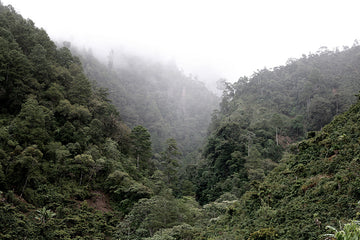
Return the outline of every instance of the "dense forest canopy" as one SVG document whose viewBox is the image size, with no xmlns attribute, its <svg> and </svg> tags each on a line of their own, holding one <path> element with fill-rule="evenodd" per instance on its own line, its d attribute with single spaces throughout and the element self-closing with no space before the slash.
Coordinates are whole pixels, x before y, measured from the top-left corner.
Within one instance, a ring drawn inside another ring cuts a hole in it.
<svg viewBox="0 0 360 240">
<path fill-rule="evenodd" d="M 292 145 L 277 166 L 266 176 L 262 182 L 253 181 L 246 192 L 238 199 L 218 221 L 207 229 L 207 237 L 216 235 L 218 239 L 326 239 L 326 236 L 320 237 L 324 233 L 329 232 L 327 226 L 332 226 L 340 231 L 343 225 L 351 219 L 358 218 L 359 205 L 359 136 L 360 132 L 359 125 L 360 102 L 358 102 L 346 112 L 335 117 L 333 121 L 318 132 L 315 132 L 307 139 Z M 357 236 L 358 232 L 352 232 Z"/>
<path fill-rule="evenodd" d="M 142 126 L 136 126 L 131 130 L 122 120 L 118 110 L 111 104 L 106 91 L 89 81 L 85 75 L 79 58 L 73 56 L 67 46 L 57 47 L 49 38 L 44 30 L 36 28 L 31 20 L 25 20 L 10 7 L 0 6 L 0 62 L 1 66 L 0 79 L 0 111 L 1 115 L 0 128 L 0 212 L 0 239 L 7 239 L 75 239 L 111 238 L 121 234 L 120 224 L 130 218 L 126 216 L 147 202 L 143 199 L 160 204 L 154 211 L 163 210 L 161 203 L 165 201 L 173 208 L 167 221 L 158 223 L 149 220 L 148 225 L 142 228 L 141 236 L 149 236 L 159 229 L 188 223 L 198 216 L 189 213 L 189 207 L 197 208 L 196 202 L 190 197 L 182 199 L 182 187 L 176 182 L 178 167 L 178 148 L 175 139 L 170 139 L 164 143 L 165 147 L 157 159 L 152 159 L 151 137 L 147 129 Z M 179 221 L 172 214 L 175 210 L 183 220 Z M 137 238 L 139 234 L 133 229 L 130 233 Z M 186 190 L 191 196 L 191 183 Z M 186 207 L 186 211 L 179 211 Z"/>
<path fill-rule="evenodd" d="M 360 193 L 359 170 L 360 104 L 359 100 L 360 80 L 360 46 L 356 45 L 341 51 L 323 49 L 318 53 L 290 61 L 284 66 L 255 72 L 250 78 L 243 77 L 233 84 L 223 82 L 224 93 L 218 110 L 209 115 L 218 101 L 202 84 L 184 74 L 173 64 L 162 64 L 133 56 L 122 56 L 104 64 L 88 53 L 73 49 L 68 42 L 58 47 L 50 38 L 45 31 L 36 27 L 32 21 L 23 19 L 12 7 L 0 5 L 0 239 L 137 239 L 158 240 L 245 239 L 250 240 L 273 239 L 318 239 L 329 233 L 328 224 L 341 231 L 325 236 L 340 239 L 347 234 L 359 236 L 360 231 L 356 221 L 343 225 L 358 216 Z"/>
<path fill-rule="evenodd" d="M 248 183 L 254 180 L 261 180 L 277 165 L 288 146 L 297 141 L 304 139 L 308 132 L 319 130 L 332 120 L 334 116 L 347 110 L 356 100 L 356 95 L 360 88 L 360 75 L 358 71 L 360 64 L 360 46 L 355 45 L 351 48 L 347 48 L 343 51 L 331 51 L 323 48 L 317 54 L 305 55 L 300 59 L 289 61 L 287 65 L 275 68 L 271 70 L 266 69 L 256 72 L 249 78 L 243 77 L 233 84 L 225 83 L 225 88 L 219 111 L 214 112 L 210 129 L 211 133 L 204 149 L 204 155 L 206 159 L 199 171 L 197 198 L 202 203 L 213 201 L 225 192 L 230 191 L 239 197 L 248 187 Z"/>
<path fill-rule="evenodd" d="M 159 153 L 164 150 L 166 139 L 173 138 L 177 141 L 179 149 L 182 155 L 183 161 L 190 163 L 196 162 L 194 156 L 201 147 L 206 136 L 207 130 L 209 124 L 212 111 L 218 107 L 218 98 L 206 88 L 204 84 L 190 76 L 186 76 L 173 62 L 164 62 L 150 58 L 141 57 L 136 55 L 119 51 L 110 51 L 106 64 L 98 60 L 91 54 L 91 51 L 80 51 L 73 47 L 73 52 L 81 59 L 85 73 L 91 81 L 95 81 L 100 86 L 109 89 L 109 97 L 120 112 L 123 121 L 132 128 L 139 125 L 145 126 L 150 132 L 154 152 Z"/>
</svg>

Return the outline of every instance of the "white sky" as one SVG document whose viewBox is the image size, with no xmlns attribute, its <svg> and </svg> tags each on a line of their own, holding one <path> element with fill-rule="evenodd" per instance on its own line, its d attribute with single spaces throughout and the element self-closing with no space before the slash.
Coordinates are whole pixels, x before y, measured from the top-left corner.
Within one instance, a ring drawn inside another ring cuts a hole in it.
<svg viewBox="0 0 360 240">
<path fill-rule="evenodd" d="M 23 17 L 32 19 L 37 27 L 44 28 L 53 39 L 67 40 L 80 47 L 93 48 L 95 53 L 100 52 L 107 56 L 111 48 L 119 46 L 136 51 L 144 52 L 175 60 L 179 66 L 185 70 L 199 76 L 200 80 L 209 76 L 223 77 L 232 82 L 245 75 L 249 76 L 255 71 L 265 67 L 269 68 L 284 64 L 290 58 L 299 58 L 302 54 L 315 53 L 322 45 L 331 49 L 335 47 L 350 46 L 360 35 L 360 1 L 354 0 L 239 0 L 100 0 L 1 0 L 4 5 L 11 4 Z"/>
</svg>

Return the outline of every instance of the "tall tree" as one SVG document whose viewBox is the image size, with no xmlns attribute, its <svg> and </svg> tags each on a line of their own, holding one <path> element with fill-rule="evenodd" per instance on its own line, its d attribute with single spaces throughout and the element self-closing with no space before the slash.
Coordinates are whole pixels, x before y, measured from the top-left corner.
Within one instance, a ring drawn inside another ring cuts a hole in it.
<svg viewBox="0 0 360 240">
<path fill-rule="evenodd" d="M 166 141 L 167 146 L 165 151 L 161 153 L 161 167 L 166 177 L 166 181 L 169 185 L 174 184 L 177 179 L 177 173 L 179 165 L 178 160 L 178 158 L 180 154 L 178 150 L 177 144 L 175 139 L 171 138 Z"/>
<path fill-rule="evenodd" d="M 136 160 L 136 165 L 138 169 L 144 170 L 148 168 L 150 163 L 150 159 L 152 155 L 151 142 L 150 138 L 150 134 L 146 128 L 142 126 L 138 126 L 134 127 L 131 133 L 131 152 L 133 156 Z"/>
</svg>

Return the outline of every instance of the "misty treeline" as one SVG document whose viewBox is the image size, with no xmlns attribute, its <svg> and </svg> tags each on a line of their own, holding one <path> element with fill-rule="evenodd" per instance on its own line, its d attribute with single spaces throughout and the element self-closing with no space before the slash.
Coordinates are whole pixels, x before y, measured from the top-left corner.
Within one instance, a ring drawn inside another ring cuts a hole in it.
<svg viewBox="0 0 360 240">
<path fill-rule="evenodd" d="M 289 145 L 303 139 L 311 131 L 318 131 L 332 120 L 334 116 L 347 110 L 357 99 L 356 95 L 360 89 L 359 59 L 360 47 L 355 45 L 350 49 L 331 51 L 322 47 L 317 54 L 311 54 L 296 60 L 289 60 L 287 65 L 274 68 L 273 70 L 264 69 L 254 73 L 251 78 L 243 77 L 233 84 L 225 83 L 224 91 L 219 110 L 213 113 L 208 140 L 204 150 L 205 161 L 202 166 L 200 175 L 205 176 L 201 183 L 197 193 L 198 200 L 202 203 L 213 201 L 219 197 L 222 193 L 230 191 L 239 197 L 248 187 L 248 183 L 253 180 L 260 181 L 274 168 L 281 159 L 284 151 Z"/>
<path fill-rule="evenodd" d="M 81 51 L 73 47 L 73 51 L 81 59 L 85 73 L 89 79 L 104 88 L 109 89 L 109 98 L 118 110 L 123 121 L 130 127 L 141 125 L 147 128 L 151 135 L 152 146 L 154 153 L 160 153 L 165 147 L 166 139 L 173 138 L 177 141 L 184 163 L 194 163 L 194 157 L 203 143 L 211 117 L 212 111 L 218 107 L 218 98 L 206 88 L 204 84 L 190 76 L 186 76 L 172 61 L 163 62 L 149 57 L 142 57 L 119 50 L 117 51 L 111 50 L 108 59 L 102 62 L 94 57 L 91 50 Z"/>
<path fill-rule="evenodd" d="M 186 154 L 191 151 L 198 155 L 196 151 L 205 135 L 210 113 L 217 100 L 202 84 L 186 76 L 173 65 L 160 65 L 155 69 L 156 63 L 148 63 L 140 59 L 133 62 L 138 67 L 120 69 L 114 64 L 112 68 L 84 55 L 82 64 L 80 58 L 72 55 L 69 43 L 57 46 L 48 36 L 44 30 L 36 28 L 31 20 L 25 20 L 10 7 L 0 6 L 0 112 L 1 116 L 0 135 L 0 239 L 72 239 L 137 238 L 150 237 L 161 229 L 176 227 L 174 231 L 194 233 L 194 223 L 206 217 L 194 197 L 195 185 L 185 178 L 186 169 L 179 170 Z M 99 74 L 99 82 L 90 81 L 86 75 Z M 122 105 L 116 107 L 110 103 L 109 94 Z M 95 67 L 84 72 L 83 65 Z M 101 86 L 109 87 L 109 91 Z M 129 62 L 134 61 L 127 57 Z"/>
<path fill-rule="evenodd" d="M 249 78 L 243 77 L 233 84 L 223 82 L 224 92 L 218 109 L 211 114 L 218 100 L 201 83 L 181 72 L 174 64 L 113 52 L 109 61 L 102 62 L 86 51 L 79 51 L 69 43 L 55 45 L 43 29 L 36 28 L 31 20 L 25 20 L 10 7 L 0 5 L 0 239 L 146 239 L 151 240 L 198 239 L 316 239 L 328 232 L 327 225 L 337 227 L 357 217 L 360 184 L 358 176 L 360 168 L 360 138 L 358 93 L 360 88 L 360 49 L 358 45 L 339 51 L 324 50 L 289 62 L 285 65 L 271 70 L 264 69 L 256 72 Z"/>
</svg>

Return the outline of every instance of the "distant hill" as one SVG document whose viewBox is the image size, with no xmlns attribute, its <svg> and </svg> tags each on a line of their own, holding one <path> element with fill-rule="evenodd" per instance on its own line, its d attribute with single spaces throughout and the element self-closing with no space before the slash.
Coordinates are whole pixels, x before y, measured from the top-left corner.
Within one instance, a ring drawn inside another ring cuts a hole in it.
<svg viewBox="0 0 360 240">
<path fill-rule="evenodd" d="M 211 118 L 211 114 L 218 106 L 218 98 L 206 88 L 204 84 L 186 75 L 172 62 L 164 63 L 153 59 L 127 54 L 121 52 L 117 53 L 112 52 L 109 62 L 103 63 L 95 58 L 91 53 L 74 49 L 74 53 L 80 57 L 86 74 L 90 80 L 96 81 L 99 86 L 109 89 L 109 97 L 120 112 L 122 120 L 132 127 L 139 125 L 145 126 L 150 132 L 153 145 L 153 150 L 158 153 L 164 150 L 166 139 L 173 138 L 177 141 L 180 150 L 188 162 L 194 162 L 194 157 L 191 153 L 195 153 L 201 148 L 207 133 L 207 129 Z"/>
<path fill-rule="evenodd" d="M 254 180 L 261 181 L 278 163 L 287 146 L 304 138 L 309 131 L 319 130 L 332 120 L 334 116 L 345 111 L 356 100 L 355 96 L 360 89 L 360 74 L 358 70 L 360 65 L 360 46 L 355 45 L 342 51 L 330 51 L 323 47 L 320 52 L 294 60 L 289 61 L 286 65 L 269 70 L 265 69 L 257 72 L 250 78 L 243 77 L 233 84 L 225 83 L 225 88 L 219 111 L 213 116 L 210 133 L 204 153 L 206 159 L 200 167 L 198 182 L 197 198 L 203 203 L 215 200 L 224 192 L 231 192 L 239 196 L 249 187 L 249 183 Z"/>
</svg>

